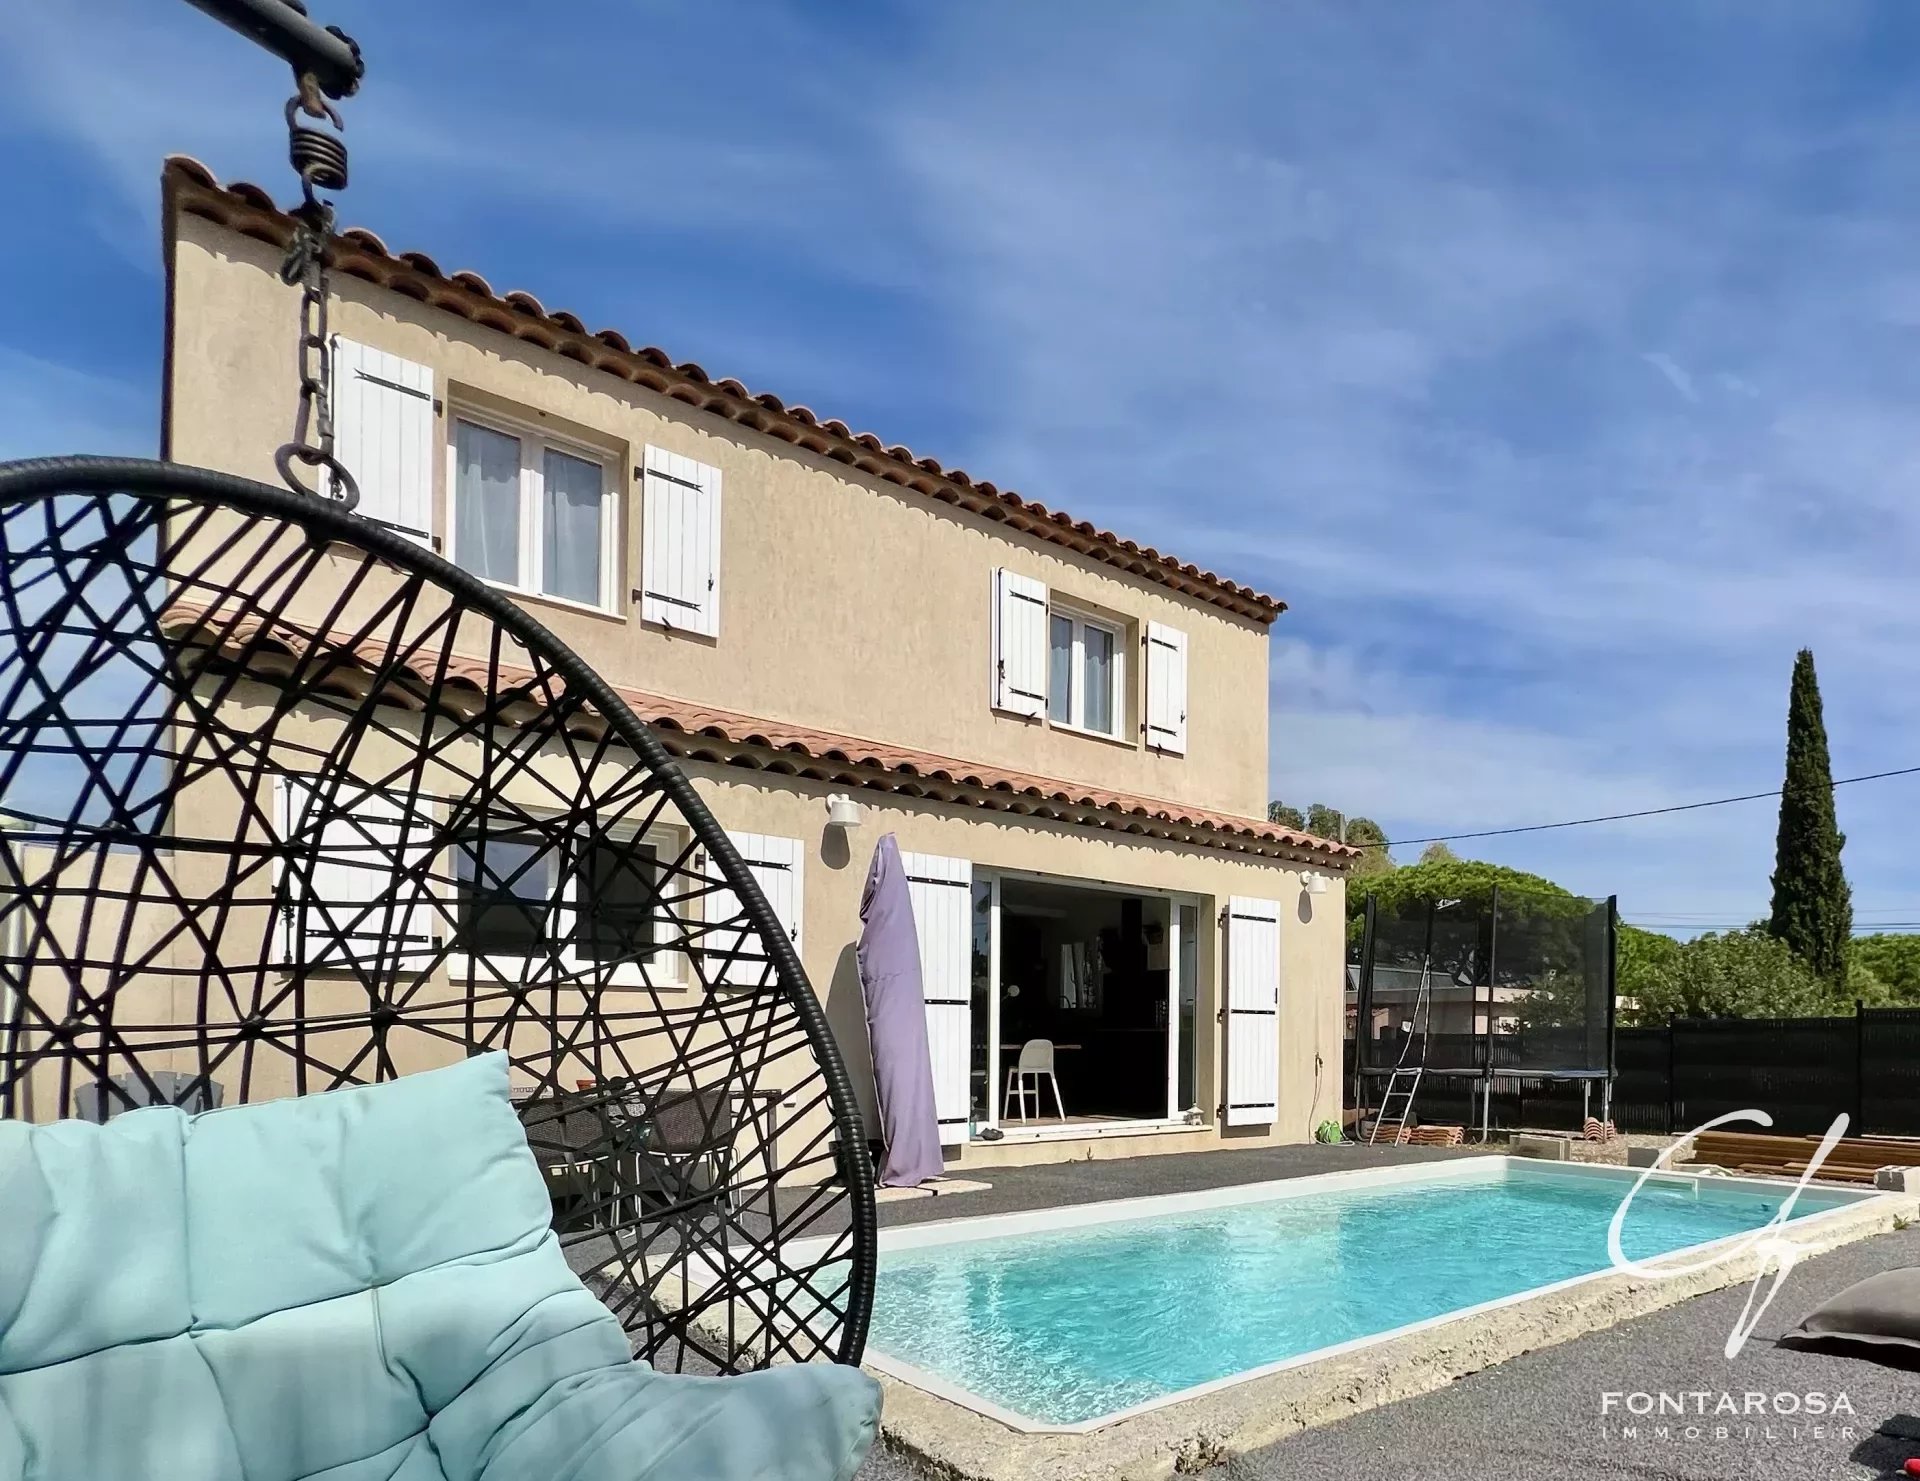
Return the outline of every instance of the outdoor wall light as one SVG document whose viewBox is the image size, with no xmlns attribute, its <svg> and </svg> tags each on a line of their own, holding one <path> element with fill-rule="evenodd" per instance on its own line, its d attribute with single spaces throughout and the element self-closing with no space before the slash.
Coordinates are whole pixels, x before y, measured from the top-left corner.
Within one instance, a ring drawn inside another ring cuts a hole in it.
<svg viewBox="0 0 1920 1481">
<path fill-rule="evenodd" d="M 1324 894 L 1328 886 L 1328 876 L 1321 872 L 1308 870 L 1301 877 L 1302 885 L 1308 892 L 1315 895 Z"/>
<path fill-rule="evenodd" d="M 862 820 L 862 809 L 854 799 L 844 794 L 836 794 L 829 797 L 827 803 L 827 826 L 848 829 L 857 828 Z"/>
</svg>

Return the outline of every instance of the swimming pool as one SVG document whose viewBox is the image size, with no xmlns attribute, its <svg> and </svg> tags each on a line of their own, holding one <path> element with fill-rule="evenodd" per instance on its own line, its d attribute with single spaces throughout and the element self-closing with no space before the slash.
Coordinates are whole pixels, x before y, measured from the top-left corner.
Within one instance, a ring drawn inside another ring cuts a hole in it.
<svg viewBox="0 0 1920 1481">
<path fill-rule="evenodd" d="M 1383 1169 L 1189 1195 L 888 1231 L 879 1265 L 869 1352 L 874 1365 L 1011 1420 L 1045 1427 L 1086 1425 L 1193 1390 L 1609 1270 L 1606 1227 L 1633 1179 L 1617 1170 L 1486 1158 L 1428 1168 Z M 1662 1176 L 1640 1191 L 1622 1238 L 1628 1256 L 1645 1259 L 1751 1231 L 1776 1216 L 1789 1186 Z M 1798 1197 L 1795 1220 L 1859 1202 L 1860 1194 L 1820 1188 Z"/>
</svg>

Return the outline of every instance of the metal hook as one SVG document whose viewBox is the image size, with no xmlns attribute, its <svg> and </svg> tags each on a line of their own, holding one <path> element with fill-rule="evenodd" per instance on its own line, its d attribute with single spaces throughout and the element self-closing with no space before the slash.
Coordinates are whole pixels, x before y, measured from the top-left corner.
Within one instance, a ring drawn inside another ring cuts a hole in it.
<svg viewBox="0 0 1920 1481">
<path fill-rule="evenodd" d="M 350 512 L 357 506 L 359 499 L 358 483 L 342 462 L 330 452 L 297 443 L 288 443 L 280 446 L 275 453 L 276 466 L 284 482 L 293 490 L 336 503 L 344 510 Z M 312 488 L 302 482 L 293 471 L 292 464 L 297 461 L 321 470 L 331 476 L 333 484 L 330 492 L 323 489 L 318 480 Z"/>
<path fill-rule="evenodd" d="M 310 72 L 296 74 L 296 95 L 287 104 L 287 121 L 290 127 L 294 126 L 293 114 L 296 107 L 312 118 L 328 120 L 336 129 L 344 130 L 344 119 L 323 95 L 316 77 Z"/>
</svg>

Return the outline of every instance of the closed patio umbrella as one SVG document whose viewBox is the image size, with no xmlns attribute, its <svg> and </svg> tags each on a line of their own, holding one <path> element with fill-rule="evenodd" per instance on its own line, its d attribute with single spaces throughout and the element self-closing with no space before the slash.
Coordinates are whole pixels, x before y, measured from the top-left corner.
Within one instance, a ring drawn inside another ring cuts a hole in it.
<svg viewBox="0 0 1920 1481">
<path fill-rule="evenodd" d="M 887 833 L 875 848 L 860 907 L 862 929 L 856 953 L 869 1027 L 880 1121 L 885 1150 L 877 1178 L 882 1186 L 915 1186 L 943 1172 L 918 941 L 907 879 L 895 836 Z"/>
</svg>

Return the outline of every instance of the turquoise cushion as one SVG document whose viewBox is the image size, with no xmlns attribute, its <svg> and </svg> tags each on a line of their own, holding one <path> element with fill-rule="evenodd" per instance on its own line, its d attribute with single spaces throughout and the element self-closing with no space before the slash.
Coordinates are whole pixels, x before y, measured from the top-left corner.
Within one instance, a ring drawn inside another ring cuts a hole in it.
<svg viewBox="0 0 1920 1481">
<path fill-rule="evenodd" d="M 505 1056 L 494 1054 L 388 1084 L 187 1116 L 169 1107 L 130 1111 L 105 1124 L 0 1125 L 0 1481 L 86 1481 L 153 1476 L 218 1481 L 636 1481 L 641 1477 L 845 1481 L 865 1456 L 879 1414 L 878 1386 L 853 1368 L 809 1364 L 721 1380 L 665 1375 L 633 1362 L 619 1322 L 571 1274 L 552 1231 L 546 1189 L 508 1098 Z"/>
</svg>

